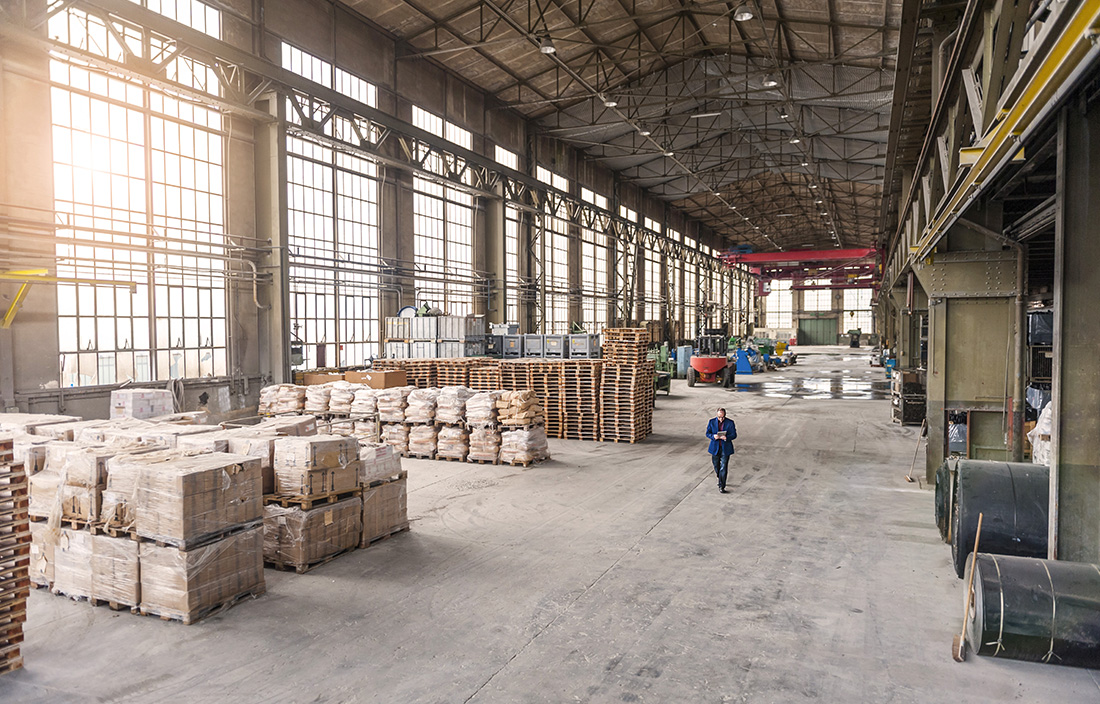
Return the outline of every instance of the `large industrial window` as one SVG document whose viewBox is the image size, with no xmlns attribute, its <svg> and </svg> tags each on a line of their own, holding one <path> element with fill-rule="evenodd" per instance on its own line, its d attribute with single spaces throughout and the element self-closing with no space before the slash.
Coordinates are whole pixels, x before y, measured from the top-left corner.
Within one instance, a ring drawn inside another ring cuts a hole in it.
<svg viewBox="0 0 1100 704">
<path fill-rule="evenodd" d="M 771 284 L 771 292 L 766 298 L 766 327 L 773 329 L 793 329 L 793 294 L 790 280 L 773 280 Z"/>
<path fill-rule="evenodd" d="M 473 313 L 473 237 L 474 207 L 473 196 L 466 192 L 414 174 L 413 182 L 414 190 L 413 209 L 415 282 L 418 303 L 428 303 L 452 315 L 465 315 Z M 413 125 L 470 150 L 472 144 L 471 133 L 417 106 L 412 106 Z M 427 147 L 421 146 L 427 170 L 444 175 L 458 164 L 447 164 L 439 153 L 427 153 Z"/>
<path fill-rule="evenodd" d="M 519 236 L 522 219 L 520 210 L 506 201 L 504 209 L 505 220 L 504 243 L 505 287 L 505 319 L 509 322 L 518 322 L 519 316 Z M 495 146 L 495 157 L 497 162 L 514 170 L 520 169 L 518 155 L 499 146 Z"/>
<path fill-rule="evenodd" d="M 608 292 L 608 263 L 607 232 L 610 225 L 609 217 L 604 213 L 591 209 L 586 209 L 582 217 L 583 225 L 581 230 L 582 246 L 581 257 L 583 300 L 582 307 L 583 317 L 588 333 L 599 333 L 607 324 Z M 608 211 L 608 198 L 585 188 L 581 188 L 581 199 L 603 211 Z"/>
<path fill-rule="evenodd" d="M 220 112 L 198 102 L 179 99 L 137 81 L 112 75 L 73 59 L 52 58 L 51 65 L 55 208 L 63 225 L 57 247 L 58 276 L 135 282 L 136 294 L 123 287 L 60 284 L 57 288 L 61 384 L 75 386 L 223 375 L 227 372 L 224 200 L 223 183 L 224 130 Z M 99 19 L 69 7 L 56 13 L 48 24 L 49 37 L 117 62 L 129 61 L 130 53 L 165 62 L 166 78 L 215 95 L 219 86 L 210 68 L 187 57 L 170 58 L 172 41 L 115 19 L 110 29 Z M 153 9 L 215 36 L 219 34 L 220 13 L 196 1 Z"/>
<path fill-rule="evenodd" d="M 827 312 L 832 310 L 832 293 L 831 289 L 803 290 L 803 310 L 809 312 Z M 806 285 L 817 286 L 828 286 L 831 282 L 826 279 L 815 279 L 813 280 L 806 280 Z"/>
<path fill-rule="evenodd" d="M 873 317 L 871 307 L 872 289 L 844 289 L 844 309 L 845 313 L 843 325 L 844 331 L 852 329 L 859 329 L 865 333 L 873 332 Z"/>
<path fill-rule="evenodd" d="M 647 320 L 655 321 L 660 319 L 660 312 L 664 296 L 662 290 L 662 254 L 657 249 L 645 247 L 644 271 L 643 276 L 644 280 L 645 302 L 644 313 Z"/>
<path fill-rule="evenodd" d="M 545 293 L 544 318 L 544 332 L 552 334 L 567 334 L 570 328 L 568 298 L 569 284 L 568 245 L 569 222 L 565 209 L 565 205 L 557 195 L 549 194 L 544 204 L 542 219 L 544 224 L 541 240 L 543 279 L 542 283 Z M 560 191 L 568 192 L 569 184 L 567 179 L 542 167 L 536 166 L 536 178 Z"/>
<path fill-rule="evenodd" d="M 287 187 L 290 321 L 293 340 L 303 343 L 303 368 L 358 365 L 379 353 L 379 248 L 378 165 L 362 156 L 314 140 L 309 132 L 299 128 L 287 135 Z M 376 88 L 364 80 L 284 42 L 282 56 L 284 68 L 373 107 L 376 100 Z M 336 117 L 325 123 L 324 135 L 354 144 L 358 139 L 350 117 Z M 292 105 L 288 105 L 288 121 L 295 126 L 301 122 Z M 359 134 L 374 136 L 361 122 Z"/>
</svg>

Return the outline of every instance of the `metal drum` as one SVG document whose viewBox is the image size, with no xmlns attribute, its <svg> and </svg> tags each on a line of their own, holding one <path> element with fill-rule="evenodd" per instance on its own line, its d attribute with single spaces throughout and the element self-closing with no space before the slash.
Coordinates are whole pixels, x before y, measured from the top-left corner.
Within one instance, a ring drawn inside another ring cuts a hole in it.
<svg viewBox="0 0 1100 704">
<path fill-rule="evenodd" d="M 975 566 L 973 607 L 967 622 L 967 642 L 979 655 L 1100 669 L 1100 567 L 1091 564 L 979 553 Z"/>
<path fill-rule="evenodd" d="M 962 577 L 966 569 L 967 559 L 973 549 L 979 513 L 984 514 L 979 552 L 1030 557 L 1047 557 L 1049 497 L 1049 468 L 1042 465 L 969 460 L 960 460 L 957 465 L 956 484 L 951 540 L 953 560 L 957 575 Z"/>
</svg>

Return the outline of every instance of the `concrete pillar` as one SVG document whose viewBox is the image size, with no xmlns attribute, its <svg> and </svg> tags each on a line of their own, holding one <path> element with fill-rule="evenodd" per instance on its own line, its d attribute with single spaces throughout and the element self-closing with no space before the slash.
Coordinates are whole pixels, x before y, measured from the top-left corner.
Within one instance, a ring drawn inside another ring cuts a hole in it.
<svg viewBox="0 0 1100 704">
<path fill-rule="evenodd" d="M 287 204 L 287 165 L 284 123 L 285 101 L 277 94 L 272 93 L 258 105 L 266 108 L 275 119 L 271 122 L 257 126 L 255 132 L 255 194 L 256 234 L 262 239 L 266 238 L 270 247 L 268 255 L 261 263 L 262 270 L 272 273 L 273 284 L 264 303 L 269 306 L 266 314 L 259 317 L 257 331 L 259 366 L 277 383 L 290 381 L 289 343 L 290 337 L 289 270 Z"/>
<path fill-rule="evenodd" d="M 1100 561 L 1100 368 L 1096 354 L 1100 348 L 1100 318 L 1096 311 L 1097 275 L 1096 261 L 1100 261 L 1100 240 L 1095 233 L 1100 212 L 1100 112 L 1094 104 L 1085 111 L 1072 106 L 1065 109 L 1060 118 L 1058 152 L 1058 216 L 1056 221 L 1053 370 L 1053 398 L 1054 424 L 1052 436 L 1050 536 L 1049 551 L 1052 558 L 1095 563 Z"/>
<path fill-rule="evenodd" d="M 505 251 L 505 206 L 503 198 L 503 185 L 497 184 L 495 191 L 501 198 L 486 199 L 484 211 L 484 228 L 480 248 L 475 241 L 475 260 L 478 256 L 479 249 L 484 255 L 482 268 L 491 278 L 488 285 L 488 295 L 487 320 L 492 323 L 506 323 L 506 292 L 505 288 L 506 276 Z"/>
</svg>

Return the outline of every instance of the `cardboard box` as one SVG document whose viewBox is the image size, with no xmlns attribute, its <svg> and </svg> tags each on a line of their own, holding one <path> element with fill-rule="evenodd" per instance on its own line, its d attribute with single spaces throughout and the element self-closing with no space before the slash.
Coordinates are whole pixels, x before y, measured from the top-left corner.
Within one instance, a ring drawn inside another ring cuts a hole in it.
<svg viewBox="0 0 1100 704">
<path fill-rule="evenodd" d="M 47 522 L 33 521 L 29 523 L 32 540 L 30 550 L 31 557 L 29 571 L 30 578 L 32 583 L 52 588 L 55 578 L 55 550 L 59 529 L 51 528 Z"/>
<path fill-rule="evenodd" d="M 324 384 L 330 382 L 344 380 L 345 377 L 343 373 L 321 372 L 313 372 L 304 374 L 304 386 Z"/>
<path fill-rule="evenodd" d="M 363 512 L 362 517 L 363 528 L 360 547 L 365 549 L 376 539 L 387 536 L 408 526 L 407 501 L 407 477 L 364 490 L 362 497 Z"/>
<path fill-rule="evenodd" d="M 359 495 L 342 501 L 306 510 L 296 507 L 266 506 L 264 520 L 264 560 L 281 565 L 308 566 L 345 550 L 358 547 L 360 542 L 362 526 L 362 504 Z"/>
<path fill-rule="evenodd" d="M 275 468 L 275 486 L 277 494 L 293 496 L 313 496 L 330 493 L 337 493 L 351 491 L 357 487 L 360 463 L 356 460 L 340 467 L 331 467 L 310 469 L 288 468 Z"/>
<path fill-rule="evenodd" d="M 102 534 L 94 535 L 85 531 L 66 529 L 60 529 L 54 551 L 55 559 L 53 592 L 75 597 L 87 597 L 136 607 L 140 602 L 139 543 L 127 538 L 116 538 Z"/>
<path fill-rule="evenodd" d="M 385 371 L 362 371 L 346 372 L 345 379 L 350 382 L 362 384 L 375 389 L 381 389 L 402 387 L 407 385 L 407 375 L 405 370 L 389 370 Z"/>
<path fill-rule="evenodd" d="M 218 541 L 186 552 L 170 546 L 159 546 L 154 543 L 140 543 L 141 608 L 143 612 L 181 620 L 186 624 L 193 623 L 217 608 L 247 594 L 258 595 L 265 590 L 263 567 L 263 529 L 259 527 L 230 535 Z"/>
<path fill-rule="evenodd" d="M 358 459 L 358 443 L 356 439 L 332 434 L 303 437 L 291 437 L 279 438 L 275 441 L 274 460 L 276 474 L 282 469 L 294 469 L 335 468 L 344 466 Z"/>
<path fill-rule="evenodd" d="M 111 419 L 124 418 L 134 418 L 141 419 L 167 415 L 174 412 L 174 398 L 171 391 L 164 389 L 119 389 L 111 392 L 111 410 L 110 415 Z"/>
</svg>

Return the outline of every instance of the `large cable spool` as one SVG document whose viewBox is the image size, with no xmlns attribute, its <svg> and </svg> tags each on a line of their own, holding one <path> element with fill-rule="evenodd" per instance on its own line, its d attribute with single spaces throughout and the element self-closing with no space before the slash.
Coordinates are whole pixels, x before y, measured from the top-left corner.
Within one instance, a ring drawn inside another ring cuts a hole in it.
<svg viewBox="0 0 1100 704">
<path fill-rule="evenodd" d="M 1100 669 L 1100 567 L 1091 564 L 979 553 L 975 564 L 973 605 L 967 620 L 966 638 L 970 645 L 979 655 Z"/>
<path fill-rule="evenodd" d="M 962 577 L 965 571 L 967 559 L 973 548 L 979 513 L 984 515 L 980 551 L 986 553 L 1027 557 L 1047 557 L 1049 499 L 1049 468 L 1043 465 L 970 460 L 959 460 L 956 471 L 951 542 L 954 565 L 958 576 Z"/>
<path fill-rule="evenodd" d="M 952 457 L 945 460 L 938 469 L 935 476 L 935 495 L 934 502 L 936 523 L 943 541 L 947 543 L 951 543 L 951 535 L 950 531 L 955 495 L 955 480 L 957 473 L 958 458 Z"/>
</svg>

